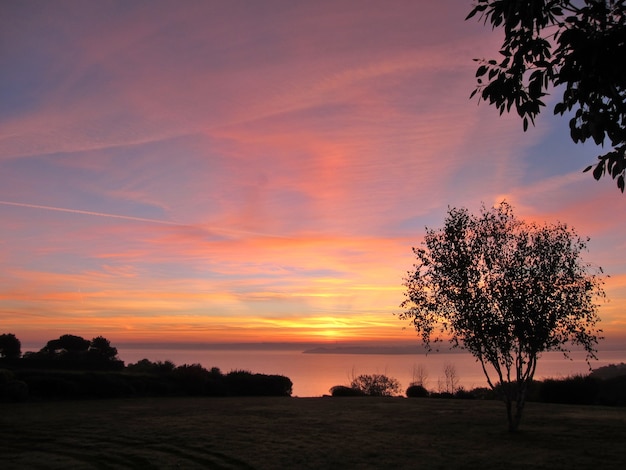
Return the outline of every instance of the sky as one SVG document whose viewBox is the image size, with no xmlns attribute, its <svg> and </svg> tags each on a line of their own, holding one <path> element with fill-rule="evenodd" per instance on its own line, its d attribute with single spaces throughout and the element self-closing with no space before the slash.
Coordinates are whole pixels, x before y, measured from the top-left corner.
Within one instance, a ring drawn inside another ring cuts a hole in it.
<svg viewBox="0 0 626 470">
<path fill-rule="evenodd" d="M 520 218 L 542 222 L 565 222 L 590 239 L 584 259 L 608 273 L 605 288 L 609 300 L 599 309 L 607 344 L 626 339 L 626 237 L 625 198 L 609 178 L 599 182 L 581 171 L 602 151 L 592 143 L 572 144 L 565 119 L 552 116 L 553 96 L 534 127 L 524 133 L 520 119 L 468 98 L 475 85 L 476 58 L 496 56 L 502 36 L 475 20 L 465 21 L 471 1 L 362 0 L 98 1 L 4 0 L 0 8 L 0 333 L 11 332 L 24 343 L 41 344 L 68 332 L 89 338 L 104 334 L 114 345 L 120 342 L 336 342 L 340 341 L 417 342 L 417 334 L 395 316 L 404 298 L 402 282 L 413 263 L 411 248 L 421 243 L 426 227 L 440 227 L 449 206 L 474 210 L 507 200 Z"/>
</svg>

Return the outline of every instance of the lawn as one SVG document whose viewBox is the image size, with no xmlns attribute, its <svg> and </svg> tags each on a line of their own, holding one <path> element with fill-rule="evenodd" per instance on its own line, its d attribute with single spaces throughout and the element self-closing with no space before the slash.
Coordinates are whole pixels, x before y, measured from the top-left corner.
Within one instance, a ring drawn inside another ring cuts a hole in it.
<svg viewBox="0 0 626 470">
<path fill-rule="evenodd" d="M 626 408 L 591 407 L 529 403 L 519 433 L 509 435 L 503 405 L 499 402 L 471 400 L 376 398 L 157 398 L 0 404 L 0 469 L 11 469 L 149 468 L 218 469 L 445 469 L 456 468 L 479 469 L 569 469 L 573 468 L 624 469 L 626 464 Z"/>
</svg>

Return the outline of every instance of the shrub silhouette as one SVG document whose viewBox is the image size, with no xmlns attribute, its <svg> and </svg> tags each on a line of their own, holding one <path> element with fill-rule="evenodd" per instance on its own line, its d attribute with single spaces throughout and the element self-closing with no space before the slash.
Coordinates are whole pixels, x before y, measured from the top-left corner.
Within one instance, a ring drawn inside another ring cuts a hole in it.
<svg viewBox="0 0 626 470">
<path fill-rule="evenodd" d="M 185 364 L 175 368 L 172 373 L 172 377 L 180 384 L 184 392 L 191 395 L 200 395 L 205 394 L 210 377 L 210 372 L 199 364 Z"/>
<path fill-rule="evenodd" d="M 11 359 L 4 357 L 0 359 L 0 401 L 21 400 L 28 396 L 39 399 L 72 399 L 135 396 L 178 396 L 182 395 L 227 396 L 292 396 L 293 383 L 289 378 L 281 375 L 254 374 L 248 371 L 233 371 L 225 375 L 216 366 L 208 370 L 199 364 L 186 364 L 177 367 L 172 361 L 158 362 L 143 359 L 125 368 L 123 361 L 117 359 L 117 351 L 106 338 L 99 336 L 90 341 L 75 335 L 64 335 L 55 340 L 50 340 L 39 352 L 27 352 L 21 358 Z"/>
<path fill-rule="evenodd" d="M 351 388 L 359 389 L 364 392 L 364 394 L 371 396 L 390 396 L 397 395 L 400 390 L 400 384 L 397 379 L 380 374 L 362 374 L 353 379 L 350 385 Z"/>
<path fill-rule="evenodd" d="M 254 374 L 248 371 L 242 370 L 234 370 L 224 376 L 226 387 L 230 395 L 239 396 L 291 396 L 293 384 L 291 380 L 285 376 L 277 375 Z"/>
<path fill-rule="evenodd" d="M 593 370 L 589 375 L 592 377 L 602 379 L 608 379 L 621 376 L 626 376 L 626 363 L 621 363 L 619 364 L 610 364 Z"/>
<path fill-rule="evenodd" d="M 367 395 L 361 390 L 347 386 L 337 385 L 330 388 L 330 392 L 333 397 L 363 396 Z"/>
<path fill-rule="evenodd" d="M 596 403 L 600 384 L 599 380 L 589 376 L 585 376 L 577 375 L 560 380 L 552 379 L 547 379 L 542 382 L 539 388 L 539 396 L 541 401 L 550 403 L 573 404 L 586 404 L 588 405 Z"/>
<path fill-rule="evenodd" d="M 406 391 L 406 395 L 407 397 L 416 398 L 422 398 L 430 396 L 428 391 L 425 387 L 421 385 L 413 384 L 408 387 Z"/>
<path fill-rule="evenodd" d="M 462 387 L 461 387 L 456 390 L 454 394 L 454 398 L 459 399 L 472 399 L 476 398 L 472 391 L 466 390 Z"/>
<path fill-rule="evenodd" d="M 174 363 L 170 361 L 159 361 L 153 362 L 146 358 L 144 358 L 135 363 L 128 364 L 126 367 L 126 370 L 133 373 L 154 374 L 162 375 L 166 375 L 172 372 L 176 367 Z"/>
</svg>

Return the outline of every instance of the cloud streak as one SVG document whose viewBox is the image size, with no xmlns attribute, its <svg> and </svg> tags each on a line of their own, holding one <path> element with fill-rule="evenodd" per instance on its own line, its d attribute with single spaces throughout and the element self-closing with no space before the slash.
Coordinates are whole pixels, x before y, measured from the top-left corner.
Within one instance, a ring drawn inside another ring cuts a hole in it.
<svg viewBox="0 0 626 470">
<path fill-rule="evenodd" d="M 182 224 L 170 221 L 156 219 L 146 218 L 116 214 L 97 212 L 84 210 L 33 204 L 8 201 L 0 201 L 1 205 L 25 208 L 42 210 L 75 214 L 109 218 L 138 222 L 142 222 L 146 223 L 176 226 L 182 226 Z"/>
</svg>

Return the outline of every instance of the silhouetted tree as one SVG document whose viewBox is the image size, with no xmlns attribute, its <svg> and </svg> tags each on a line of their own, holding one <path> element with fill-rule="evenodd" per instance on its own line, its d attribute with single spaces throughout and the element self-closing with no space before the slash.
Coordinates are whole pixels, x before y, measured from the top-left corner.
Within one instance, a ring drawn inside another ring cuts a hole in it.
<svg viewBox="0 0 626 470">
<path fill-rule="evenodd" d="M 21 355 L 21 342 L 15 335 L 10 333 L 0 335 L 0 358 L 13 359 L 18 359 Z"/>
<path fill-rule="evenodd" d="M 604 296 L 601 277 L 580 259 L 580 252 L 586 248 L 586 242 L 578 237 L 573 230 L 562 224 L 540 226 L 517 219 L 509 205 L 503 202 L 497 207 L 488 210 L 483 207 L 479 216 L 470 215 L 466 209 L 449 208 L 443 229 L 427 229 L 422 248 L 413 248 L 417 261 L 404 284 L 407 289 L 399 318 L 411 321 L 428 350 L 433 343 L 448 338 L 455 347 L 463 347 L 477 358 L 491 388 L 500 384 L 506 406 L 510 430 L 515 431 L 519 426 L 528 386 L 532 382 L 538 359 L 544 351 L 556 350 L 567 353 L 566 343 L 581 345 L 587 351 L 587 360 L 594 358 L 599 332 L 595 326 L 599 320 L 595 298 Z M 495 381 L 488 371 L 489 365 L 493 370 Z"/>
<path fill-rule="evenodd" d="M 59 339 L 51 340 L 42 348 L 41 352 L 52 354 L 77 353 L 86 352 L 91 344 L 90 341 L 79 336 L 68 334 L 64 334 Z"/>
<path fill-rule="evenodd" d="M 479 84 L 473 93 L 497 107 L 501 114 L 514 106 L 522 120 L 525 132 L 545 104 L 542 99 L 553 86 L 562 96 L 553 109 L 555 114 L 574 113 L 569 122 L 571 140 L 584 143 L 589 137 L 598 145 L 604 145 L 607 136 L 613 149 L 600 157 L 592 174 L 597 181 L 606 174 L 617 180 L 618 188 L 624 193 L 626 169 L 626 55 L 626 2 L 619 0 L 475 0 L 473 8 L 466 19 L 478 14 L 481 20 L 503 30 L 504 38 L 499 59 L 480 60 L 476 75 Z M 589 171 L 594 165 L 590 165 L 583 171 Z"/>
<path fill-rule="evenodd" d="M 118 352 L 116 348 L 111 346 L 110 341 L 102 336 L 97 337 L 92 339 L 88 350 L 90 354 L 99 358 L 109 361 L 116 360 Z"/>
<path fill-rule="evenodd" d="M 428 372 L 425 366 L 419 364 L 413 366 L 413 372 L 411 385 L 417 385 L 425 387 L 428 379 Z"/>
<path fill-rule="evenodd" d="M 351 388 L 360 390 L 365 394 L 371 396 L 390 396 L 397 395 L 400 391 L 400 384 L 397 379 L 381 374 L 364 374 L 358 376 L 353 379 L 350 385 Z"/>
<path fill-rule="evenodd" d="M 127 370 L 131 372 L 141 373 L 156 374 L 168 374 L 172 372 L 176 367 L 174 363 L 168 360 L 164 361 L 159 361 L 153 362 L 146 358 L 145 358 L 135 363 L 131 363 L 126 366 Z"/>
<path fill-rule="evenodd" d="M 459 378 L 456 369 L 454 365 L 450 363 L 446 363 L 444 366 L 444 370 L 445 384 L 442 391 L 452 394 L 456 393 L 458 386 Z"/>
</svg>

